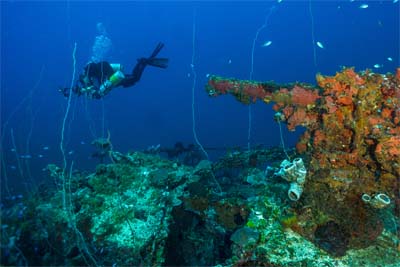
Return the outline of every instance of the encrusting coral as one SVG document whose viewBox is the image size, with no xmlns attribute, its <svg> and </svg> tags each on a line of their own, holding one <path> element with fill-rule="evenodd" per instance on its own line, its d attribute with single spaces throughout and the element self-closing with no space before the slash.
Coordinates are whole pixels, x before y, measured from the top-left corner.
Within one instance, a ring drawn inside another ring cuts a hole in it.
<svg viewBox="0 0 400 267">
<path fill-rule="evenodd" d="M 372 230 L 372 222 L 379 223 L 376 212 L 370 211 L 371 206 L 361 200 L 364 193 L 373 196 L 383 194 L 395 205 L 395 210 L 400 210 L 399 190 L 400 164 L 400 67 L 395 74 L 377 74 L 369 70 L 358 73 L 351 68 L 346 68 L 332 76 L 325 76 L 318 74 L 316 78 L 318 86 L 295 84 L 280 85 L 270 82 L 266 83 L 223 78 L 215 76 L 210 76 L 206 89 L 210 96 L 217 96 L 223 94 L 231 94 L 242 103 L 247 104 L 260 100 L 266 103 L 275 102 L 273 109 L 280 114 L 280 121 L 285 122 L 289 130 L 293 130 L 298 126 L 303 126 L 306 130 L 295 147 L 305 160 L 308 173 L 305 187 L 303 203 L 309 205 L 327 215 L 351 235 L 350 245 L 366 246 L 373 235 L 367 236 Z M 355 230 L 362 224 L 365 231 Z"/>
</svg>

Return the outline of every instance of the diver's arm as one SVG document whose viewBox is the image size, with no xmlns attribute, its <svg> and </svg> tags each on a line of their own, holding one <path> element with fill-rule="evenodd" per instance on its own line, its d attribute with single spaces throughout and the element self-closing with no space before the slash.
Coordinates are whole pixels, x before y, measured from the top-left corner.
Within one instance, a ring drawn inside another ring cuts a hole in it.
<svg viewBox="0 0 400 267">
<path fill-rule="evenodd" d="M 66 97 L 69 97 L 70 93 L 70 91 L 78 96 L 82 95 L 82 89 L 79 85 L 75 85 L 72 89 L 72 91 L 70 87 L 63 88 L 59 88 L 59 92 L 63 94 L 65 98 Z"/>
</svg>

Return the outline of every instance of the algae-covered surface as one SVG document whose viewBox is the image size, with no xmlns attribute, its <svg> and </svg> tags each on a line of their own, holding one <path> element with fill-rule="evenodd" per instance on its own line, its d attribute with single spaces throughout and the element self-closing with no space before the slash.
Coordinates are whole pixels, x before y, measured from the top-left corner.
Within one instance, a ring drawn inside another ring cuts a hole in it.
<svg viewBox="0 0 400 267">
<path fill-rule="evenodd" d="M 251 151 L 231 151 L 216 162 L 201 161 L 195 166 L 184 165 L 179 162 L 165 159 L 156 154 L 146 154 L 139 152 L 123 154 L 114 151 L 110 153 L 112 162 L 108 164 L 99 164 L 94 173 L 83 173 L 73 169 L 63 176 L 61 169 L 54 165 L 48 165 L 49 174 L 54 179 L 55 187 L 43 186 L 31 196 L 12 201 L 2 207 L 2 264 L 7 265 L 27 265 L 112 266 L 392 266 L 399 266 L 400 258 L 396 228 L 398 218 L 392 216 L 391 208 L 376 211 L 376 221 L 382 229 L 375 237 L 372 232 L 369 246 L 358 247 L 349 241 L 352 237 L 327 215 L 312 206 L 306 206 L 302 203 L 289 201 L 287 196 L 288 182 L 275 175 L 283 154 L 279 149 L 270 148 Z M 257 158 L 257 162 L 247 160 Z"/>
</svg>

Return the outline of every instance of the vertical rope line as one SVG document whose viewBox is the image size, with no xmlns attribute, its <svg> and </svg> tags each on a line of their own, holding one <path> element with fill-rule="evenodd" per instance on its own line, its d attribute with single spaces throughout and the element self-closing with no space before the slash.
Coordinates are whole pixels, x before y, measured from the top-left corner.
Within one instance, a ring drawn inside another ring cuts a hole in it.
<svg viewBox="0 0 400 267">
<path fill-rule="evenodd" d="M 251 106 L 249 103 L 248 108 L 248 128 L 247 145 L 247 149 L 250 150 L 251 148 L 251 137 L 252 121 L 252 117 Z"/>
<path fill-rule="evenodd" d="M 196 130 L 195 109 L 195 91 L 197 79 L 197 76 L 194 63 L 195 63 L 195 52 L 196 46 L 195 48 L 196 28 L 196 9 L 194 9 L 192 28 L 192 51 L 191 66 L 191 72 L 193 76 L 192 87 L 192 130 L 194 138 L 196 143 L 207 158 L 208 159 L 209 158 L 208 154 L 200 142 L 197 136 Z"/>
<path fill-rule="evenodd" d="M 68 122 L 67 130 L 67 137 L 68 137 L 65 142 L 65 146 L 67 146 L 69 144 L 71 137 L 71 126 L 73 123 L 75 119 L 76 110 L 77 102 L 78 101 L 75 97 L 75 99 L 71 101 L 73 101 L 72 105 L 73 103 L 71 118 Z"/>
<path fill-rule="evenodd" d="M 101 98 L 102 106 L 102 136 L 104 139 L 105 135 L 105 107 L 104 100 L 105 99 Z M 103 68 L 103 64 L 101 64 L 101 79 L 100 83 L 103 84 L 104 75 Z"/>
<path fill-rule="evenodd" d="M 313 52 L 314 66 L 317 67 L 316 49 L 315 45 L 314 28 L 314 20 L 312 10 L 311 0 L 309 0 L 309 10 L 311 21 L 312 38 Z"/>
<path fill-rule="evenodd" d="M 103 97 L 101 100 L 102 104 L 102 136 L 104 139 L 105 135 L 105 105 Z"/>
<path fill-rule="evenodd" d="M 31 112 L 32 97 L 35 91 L 39 85 L 42 78 L 42 75 L 46 65 L 42 65 L 41 72 L 40 70 L 39 78 L 35 85 L 16 107 L 12 111 L 7 119 L 1 128 L 0 141 L 0 151 L 4 151 L 5 148 L 4 143 L 4 139 L 6 135 L 5 133 L 7 128 L 8 128 L 8 125 L 13 117 L 17 112 L 25 103 L 28 99 L 29 99 L 31 103 L 29 104 L 30 110 Z M 6 166 L 5 159 L 6 154 L 4 152 L 1 157 L 1 161 L 3 166 L 2 170 L 6 188 L 6 190 L 10 195 L 10 192 L 8 186 L 8 178 Z M 30 141 L 30 135 L 29 133 L 27 140 L 27 147 Z M 30 173 L 29 169 L 29 165 L 27 161 L 26 163 L 26 167 L 28 168 L 28 172 Z M 27 148 L 27 154 L 29 154 L 29 150 Z M 12 134 L 12 139 L 13 137 L 13 131 Z M 15 146 L 14 144 L 14 149 L 16 149 Z M 0 95 L 0 99 L 1 97 L 3 95 Z M 19 161 L 19 158 L 16 160 Z M 32 127 L 31 130 L 32 132 Z M 21 179 L 23 178 L 22 176 Z"/>
<path fill-rule="evenodd" d="M 30 122 L 30 130 L 26 139 L 26 146 L 25 153 L 26 155 L 30 155 L 30 144 L 33 132 L 34 124 L 35 124 L 35 120 L 39 110 L 39 108 L 38 107 L 34 114 L 33 112 L 32 105 L 33 99 L 32 101 L 33 92 L 36 90 L 40 83 L 42 79 L 43 74 L 45 67 L 43 64 L 38 79 L 30 93 L 30 99 L 29 104 L 27 108 L 27 113 L 28 111 L 31 119 Z M 27 179 L 32 186 L 36 183 L 35 182 L 32 178 L 30 166 L 31 165 L 31 161 L 25 161 L 25 165 L 27 174 L 28 175 Z"/>
<path fill-rule="evenodd" d="M 192 50 L 191 67 L 191 71 L 193 76 L 192 89 L 192 130 L 194 138 L 196 143 L 200 148 L 201 151 L 203 152 L 207 159 L 209 159 L 209 156 L 200 142 L 197 136 L 196 130 L 195 111 L 195 91 L 197 78 L 197 74 L 196 74 L 194 62 L 195 62 L 195 51 L 196 23 L 196 9 L 194 9 L 193 13 L 192 34 Z M 221 192 L 222 194 L 222 190 L 212 170 L 210 170 L 210 174 L 214 182 L 217 186 L 220 194 Z"/>
<path fill-rule="evenodd" d="M 283 136 L 282 128 L 281 126 L 281 122 L 278 118 L 278 123 L 280 132 L 280 136 L 282 148 L 288 160 L 290 160 L 290 158 L 286 150 L 284 141 Z"/>
<path fill-rule="evenodd" d="M 275 6 L 274 6 L 270 8 L 269 13 L 265 16 L 264 23 L 257 30 L 255 36 L 253 40 L 251 54 L 251 67 L 250 71 L 249 78 L 251 81 L 253 79 L 254 69 L 254 57 L 256 41 L 257 41 L 259 34 L 263 29 L 267 27 L 269 18 L 275 8 Z M 248 127 L 247 146 L 248 150 L 250 150 L 251 146 L 251 136 L 252 122 L 252 118 L 251 105 L 249 105 L 248 108 Z"/>
<path fill-rule="evenodd" d="M 66 120 L 67 120 L 70 108 L 72 96 L 72 92 L 73 84 L 75 80 L 76 64 L 76 53 L 77 43 L 74 44 L 73 55 L 73 73 L 71 82 L 69 92 L 67 107 L 63 121 L 62 125 L 61 138 L 60 145 L 60 149 L 62 153 L 63 159 L 63 170 L 62 174 L 63 186 L 63 207 L 65 211 L 66 209 L 66 202 L 65 189 L 66 191 L 65 184 L 65 170 L 67 166 L 66 156 L 65 155 L 64 140 L 64 136 Z"/>
<path fill-rule="evenodd" d="M 20 156 L 19 156 L 15 141 L 13 128 L 12 127 L 10 131 L 11 137 L 12 145 L 15 153 L 17 162 L 18 168 L 20 175 L 21 179 L 25 178 L 24 177 L 24 175 L 22 167 L 20 160 Z"/>
<path fill-rule="evenodd" d="M 2 158 L 2 169 L 4 173 L 4 176 L 1 177 L 4 177 L 4 183 L 5 189 L 9 197 L 11 197 L 11 193 L 9 189 L 8 182 L 8 178 L 6 170 L 7 167 L 4 160 L 3 161 L 4 155 Z"/>
<path fill-rule="evenodd" d="M 258 28 L 252 43 L 251 60 L 251 69 L 250 73 L 249 78 L 251 81 L 253 79 L 254 65 L 254 55 L 256 42 L 258 38 L 260 32 L 268 25 L 268 21 L 270 16 L 275 8 L 276 7 L 271 7 L 268 14 L 266 16 L 263 25 Z"/>
</svg>

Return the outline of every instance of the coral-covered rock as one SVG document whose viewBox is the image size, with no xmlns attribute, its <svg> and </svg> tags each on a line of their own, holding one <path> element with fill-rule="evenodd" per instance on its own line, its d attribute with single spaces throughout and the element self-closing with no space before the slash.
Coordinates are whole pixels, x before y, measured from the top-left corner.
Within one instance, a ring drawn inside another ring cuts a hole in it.
<svg viewBox="0 0 400 267">
<path fill-rule="evenodd" d="M 236 203 L 237 199 L 226 199 L 216 203 L 215 208 L 217 215 L 217 222 L 219 223 L 228 229 L 233 230 L 240 226 L 242 226 L 246 221 L 249 213 L 248 209 L 244 203 Z"/>
<path fill-rule="evenodd" d="M 351 67 L 331 76 L 316 75 L 318 87 L 302 84 L 281 85 L 268 83 L 259 83 L 257 94 L 252 94 L 248 97 L 256 97 L 266 103 L 275 102 L 273 109 L 283 115 L 280 121 L 285 122 L 289 130 L 294 130 L 297 125 L 307 128 L 295 148 L 308 160 L 308 174 L 303 201 L 308 205 L 313 205 L 335 221 L 346 221 L 351 222 L 362 214 L 367 214 L 366 210 L 372 208 L 358 201 L 363 193 L 373 194 L 386 193 L 392 201 L 397 204 L 400 172 L 400 68 L 396 70 L 396 74 L 378 74 L 368 71 L 357 73 Z M 247 104 L 246 97 L 248 91 L 240 89 L 250 85 L 255 86 L 253 81 L 242 81 L 234 80 L 234 84 L 230 85 L 229 80 L 211 76 L 206 90 L 214 96 L 227 93 L 232 94 L 241 102 Z M 357 244 L 357 238 L 364 241 L 365 235 L 355 234 L 356 230 L 349 227 L 351 238 L 350 244 Z M 347 212 L 354 209 L 355 201 L 359 209 L 355 212 Z M 364 223 L 369 224 L 372 217 L 367 216 Z M 217 82 L 223 79 L 223 89 Z M 369 237 L 377 238 L 377 234 L 369 234 Z"/>
</svg>

